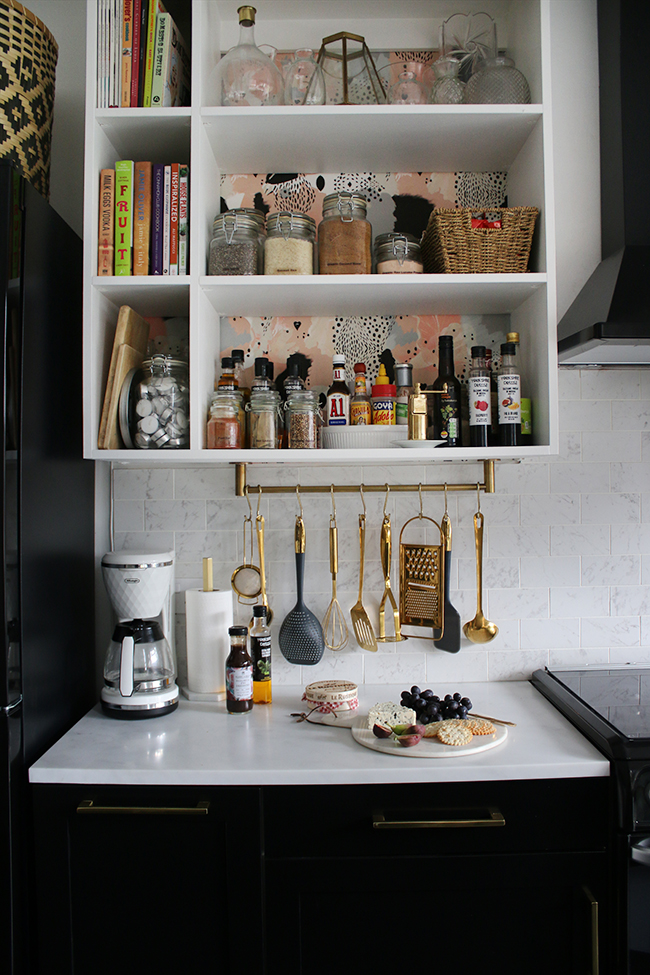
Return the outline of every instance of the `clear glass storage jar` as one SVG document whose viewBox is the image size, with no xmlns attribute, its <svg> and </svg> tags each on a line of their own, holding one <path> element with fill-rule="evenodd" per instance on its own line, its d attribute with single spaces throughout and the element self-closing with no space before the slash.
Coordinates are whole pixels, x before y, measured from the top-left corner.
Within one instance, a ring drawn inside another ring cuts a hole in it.
<svg viewBox="0 0 650 975">
<path fill-rule="evenodd" d="M 378 236 L 375 241 L 375 260 L 377 273 L 422 273 L 423 268 L 420 245 L 413 235 L 405 233 L 390 232 Z"/>
<path fill-rule="evenodd" d="M 264 275 L 297 275 L 314 273 L 315 244 L 316 226 L 315 222 L 311 217 L 297 212 L 284 211 L 270 214 L 267 218 L 267 234 L 264 246 Z"/>
<path fill-rule="evenodd" d="M 242 431 L 240 414 L 241 408 L 241 396 L 237 391 L 219 390 L 213 394 L 210 410 L 210 416 L 207 423 L 206 442 L 207 449 L 237 449 L 242 447 Z"/>
<path fill-rule="evenodd" d="M 263 264 L 264 216 L 260 211 L 241 208 L 216 215 L 213 224 L 213 236 L 210 244 L 208 274 L 213 275 L 254 275 L 262 273 Z"/>
<path fill-rule="evenodd" d="M 250 401 L 246 408 L 248 412 L 249 445 L 251 449 L 274 449 L 278 447 L 281 440 L 281 434 L 282 420 L 280 410 L 280 395 L 277 391 L 259 389 L 251 391 Z"/>
<path fill-rule="evenodd" d="M 285 405 L 288 431 L 287 444 L 290 449 L 314 449 L 319 447 L 320 439 L 320 426 L 321 420 L 317 393 L 312 390 L 293 391 L 289 396 Z"/>
<path fill-rule="evenodd" d="M 181 449 L 189 446 L 189 383 L 187 362 L 164 355 L 155 355 L 143 362 L 141 367 L 134 376 L 128 391 L 128 400 L 125 404 L 129 443 L 125 435 L 125 424 L 121 423 L 123 437 L 127 446 L 143 449 Z M 120 410 L 123 405 L 120 399 Z"/>
<path fill-rule="evenodd" d="M 372 229 L 366 218 L 367 202 L 365 195 L 344 191 L 326 195 L 323 202 L 323 218 L 318 228 L 319 270 L 321 274 L 370 274 L 372 267 L 371 247 Z"/>
</svg>

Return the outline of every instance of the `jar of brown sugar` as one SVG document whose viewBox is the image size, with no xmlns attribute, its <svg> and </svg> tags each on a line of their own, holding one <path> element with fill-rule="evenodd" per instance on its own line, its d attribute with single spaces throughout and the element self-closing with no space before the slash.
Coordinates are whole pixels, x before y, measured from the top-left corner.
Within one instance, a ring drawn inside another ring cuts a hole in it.
<svg viewBox="0 0 650 975">
<path fill-rule="evenodd" d="M 390 232 L 378 236 L 375 241 L 375 256 L 377 273 L 423 273 L 423 268 L 420 245 L 412 235 L 404 233 Z"/>
<path fill-rule="evenodd" d="M 213 236 L 210 244 L 209 259 L 209 275 L 253 275 L 262 273 L 263 263 L 264 215 L 260 212 L 249 209 L 237 209 L 216 215 L 213 224 Z"/>
<path fill-rule="evenodd" d="M 323 219 L 318 228 L 319 268 L 321 274 L 371 274 L 372 264 L 371 246 L 372 228 L 366 218 L 367 206 L 366 197 L 361 194 L 341 191 L 327 195 L 323 202 Z"/>
<path fill-rule="evenodd" d="M 270 214 L 267 219 L 267 235 L 264 247 L 264 275 L 287 275 L 314 274 L 315 239 L 316 229 L 315 221 L 310 217 L 301 213 L 286 211 Z"/>
</svg>

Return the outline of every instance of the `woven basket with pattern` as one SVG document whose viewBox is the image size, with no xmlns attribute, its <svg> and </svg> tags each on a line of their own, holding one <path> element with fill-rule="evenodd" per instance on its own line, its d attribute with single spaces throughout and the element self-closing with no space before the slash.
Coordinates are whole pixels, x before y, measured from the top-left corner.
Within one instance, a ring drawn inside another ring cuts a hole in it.
<svg viewBox="0 0 650 975">
<path fill-rule="evenodd" d="M 51 134 L 58 46 L 48 29 L 33 13 L 15 0 L 0 0 L 0 159 L 11 161 L 45 198 L 49 198 Z"/>
<path fill-rule="evenodd" d="M 472 228 L 471 219 L 478 214 L 470 208 L 444 209 L 433 209 L 421 245 L 425 273 L 523 273 L 527 271 L 532 240 L 538 209 L 534 207 L 491 208 L 485 215 L 492 220 L 501 219 L 501 228 Z"/>
</svg>

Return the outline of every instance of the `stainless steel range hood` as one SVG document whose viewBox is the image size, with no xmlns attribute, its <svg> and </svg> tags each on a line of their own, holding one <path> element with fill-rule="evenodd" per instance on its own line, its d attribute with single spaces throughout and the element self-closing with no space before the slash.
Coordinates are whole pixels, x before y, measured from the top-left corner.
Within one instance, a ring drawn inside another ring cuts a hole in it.
<svg viewBox="0 0 650 975">
<path fill-rule="evenodd" d="M 650 103 L 644 45 L 650 33 L 650 3 L 633 0 L 598 0 L 600 103 L 602 260 L 558 325 L 558 356 L 561 364 L 588 365 L 650 364 Z"/>
</svg>

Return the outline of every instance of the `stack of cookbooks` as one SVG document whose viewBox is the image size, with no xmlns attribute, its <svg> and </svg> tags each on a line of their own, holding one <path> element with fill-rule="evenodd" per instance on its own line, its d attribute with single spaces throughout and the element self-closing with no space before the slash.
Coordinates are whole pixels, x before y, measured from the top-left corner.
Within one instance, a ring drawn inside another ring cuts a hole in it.
<svg viewBox="0 0 650 975">
<path fill-rule="evenodd" d="M 189 166 L 177 163 L 165 164 L 122 160 L 115 163 L 115 169 L 102 169 L 100 177 L 98 250 L 98 275 L 186 275 L 188 271 L 189 189 Z"/>
<path fill-rule="evenodd" d="M 97 108 L 127 107 L 167 107 L 186 106 L 190 104 L 190 61 L 187 47 L 176 25 L 161 0 L 98 0 Z"/>
</svg>

